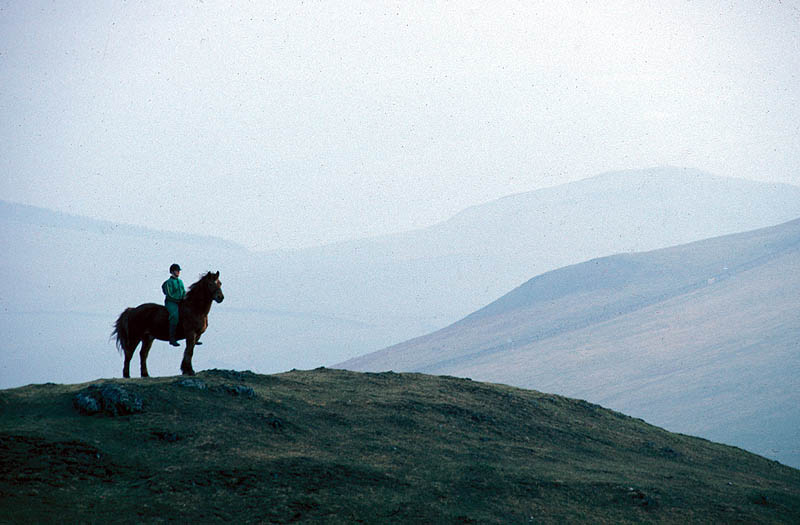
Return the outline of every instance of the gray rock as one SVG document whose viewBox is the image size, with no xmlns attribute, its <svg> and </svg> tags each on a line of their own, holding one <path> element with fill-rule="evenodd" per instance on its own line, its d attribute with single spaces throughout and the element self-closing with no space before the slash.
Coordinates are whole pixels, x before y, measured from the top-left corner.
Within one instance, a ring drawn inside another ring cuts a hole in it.
<svg viewBox="0 0 800 525">
<path fill-rule="evenodd" d="M 77 394 L 73 399 L 73 406 L 81 413 L 87 415 L 102 413 L 114 416 L 138 413 L 143 411 L 142 399 L 137 395 L 117 385 L 111 384 L 96 384 Z"/>
<path fill-rule="evenodd" d="M 222 385 L 222 389 L 227 393 L 234 396 L 239 396 L 244 397 L 251 398 L 255 397 L 255 391 L 251 387 L 244 385 Z"/>
<path fill-rule="evenodd" d="M 85 393 L 78 393 L 73 399 L 73 405 L 81 413 L 89 415 L 97 413 L 101 411 L 100 406 L 95 398 Z"/>
<path fill-rule="evenodd" d="M 199 379 L 193 378 L 189 378 L 178 381 L 178 385 L 183 387 L 190 388 L 195 388 L 199 390 L 206 390 L 207 386 L 205 382 Z"/>
</svg>

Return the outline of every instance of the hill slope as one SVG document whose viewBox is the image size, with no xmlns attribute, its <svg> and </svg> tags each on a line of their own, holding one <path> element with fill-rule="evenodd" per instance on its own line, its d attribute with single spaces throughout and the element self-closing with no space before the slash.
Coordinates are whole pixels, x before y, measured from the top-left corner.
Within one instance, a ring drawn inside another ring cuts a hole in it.
<svg viewBox="0 0 800 525">
<path fill-rule="evenodd" d="M 583 521 L 615 523 L 704 522 L 796 523 L 800 517 L 800 472 L 732 447 L 668 432 L 589 403 L 536 392 L 445 377 L 398 374 L 366 374 L 320 369 L 269 376 L 212 369 L 188 380 L 180 377 L 106 381 L 100 386 L 46 384 L 0 392 L 0 514 L 10 522 L 76 521 L 150 522 L 176 520 L 183 522 L 404 522 L 557 523 Z M 106 412 L 83 416 L 72 403 L 102 391 Z"/>
<path fill-rule="evenodd" d="M 352 370 L 388 370 L 451 374 L 551 391 L 600 403 L 667 428 L 741 446 L 800 467 L 800 381 L 796 372 L 800 367 L 800 317 L 797 313 L 800 294 L 800 219 L 779 226 L 646 253 L 620 255 L 594 260 L 540 275 L 491 304 L 448 328 L 339 365 Z"/>
</svg>

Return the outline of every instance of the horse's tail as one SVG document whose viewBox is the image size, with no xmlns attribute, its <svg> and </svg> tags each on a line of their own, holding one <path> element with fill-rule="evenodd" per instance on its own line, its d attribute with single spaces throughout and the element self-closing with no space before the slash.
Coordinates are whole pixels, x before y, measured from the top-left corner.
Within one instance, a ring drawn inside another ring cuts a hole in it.
<svg viewBox="0 0 800 525">
<path fill-rule="evenodd" d="M 124 310 L 115 323 L 111 336 L 111 338 L 116 337 L 116 344 L 118 351 L 123 352 L 125 348 L 129 346 L 130 333 L 129 332 L 129 320 L 134 308 L 129 307 Z"/>
</svg>

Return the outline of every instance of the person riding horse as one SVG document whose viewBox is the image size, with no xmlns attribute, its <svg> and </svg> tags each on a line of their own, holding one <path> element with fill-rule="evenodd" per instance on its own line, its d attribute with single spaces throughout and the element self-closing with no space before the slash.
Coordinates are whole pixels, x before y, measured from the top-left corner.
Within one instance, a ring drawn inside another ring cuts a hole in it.
<svg viewBox="0 0 800 525">
<path fill-rule="evenodd" d="M 186 293 L 183 281 L 179 278 L 181 269 L 177 263 L 170 266 L 170 278 L 162 284 L 162 290 L 165 296 L 165 306 L 169 314 L 169 344 L 177 347 L 179 344 L 176 339 L 176 332 L 179 321 L 179 308 L 180 302 L 184 300 Z"/>
<path fill-rule="evenodd" d="M 166 307 L 155 303 L 145 303 L 135 307 L 126 308 L 120 315 L 115 323 L 111 338 L 116 338 L 116 346 L 124 354 L 123 377 L 130 378 L 130 362 L 140 342 L 141 377 L 149 377 L 146 363 L 152 344 L 156 339 L 166 341 L 173 340 L 176 344 L 178 338 L 186 340 L 186 346 L 180 368 L 183 375 L 195 375 L 192 363 L 193 352 L 198 340 L 208 327 L 208 315 L 213 302 L 221 303 L 224 299 L 219 272 L 207 272 L 186 291 L 179 277 L 180 268 L 176 265 L 171 267 L 172 277 L 163 286 Z M 171 311 L 179 310 L 179 322 L 171 323 Z"/>
</svg>

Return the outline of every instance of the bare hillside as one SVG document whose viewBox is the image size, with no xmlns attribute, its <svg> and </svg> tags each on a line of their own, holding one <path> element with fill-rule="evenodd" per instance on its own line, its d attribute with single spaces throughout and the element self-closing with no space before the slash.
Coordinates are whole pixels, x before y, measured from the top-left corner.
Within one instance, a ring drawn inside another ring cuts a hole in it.
<svg viewBox="0 0 800 525">
<path fill-rule="evenodd" d="M 778 226 L 646 253 L 620 255 L 594 260 L 540 275 L 491 304 L 443 330 L 344 363 L 340 366 L 356 370 L 386 370 L 443 373 L 545 390 L 586 399 L 626 412 L 667 428 L 735 444 L 794 465 L 800 465 L 800 385 L 797 372 L 800 368 L 800 220 Z"/>
</svg>

